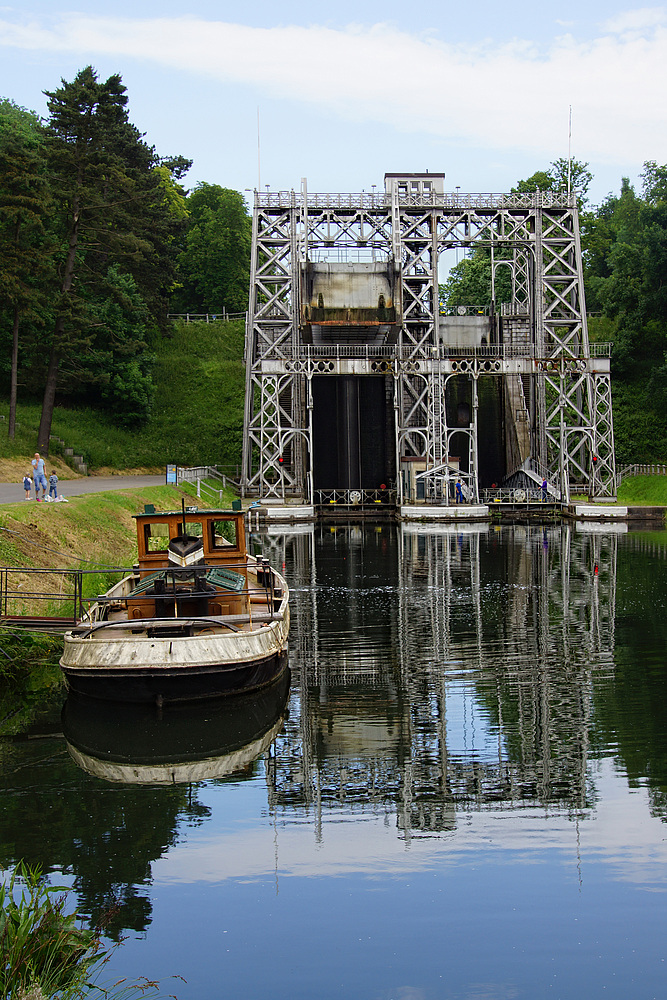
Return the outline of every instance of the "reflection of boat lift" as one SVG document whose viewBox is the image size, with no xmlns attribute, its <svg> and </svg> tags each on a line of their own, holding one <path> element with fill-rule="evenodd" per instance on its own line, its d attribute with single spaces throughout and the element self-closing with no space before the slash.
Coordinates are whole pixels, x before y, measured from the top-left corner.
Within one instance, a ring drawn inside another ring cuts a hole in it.
<svg viewBox="0 0 667 1000">
<path fill-rule="evenodd" d="M 465 503 L 474 499 L 475 491 L 474 485 L 475 481 L 475 474 L 463 472 L 446 462 L 415 474 L 415 480 L 423 480 L 428 484 L 431 480 L 433 485 L 432 494 L 432 499 L 444 499 L 445 505 L 449 506 L 451 501 L 455 499 L 455 496 L 450 496 L 450 484 L 460 480 Z"/>
<path fill-rule="evenodd" d="M 298 669 L 300 711 L 288 725 L 268 775 L 270 809 L 285 822 L 291 810 L 312 809 L 316 842 L 324 840 L 327 809 L 362 810 L 381 802 L 387 818 L 392 814 L 401 837 L 440 836 L 458 825 L 458 813 L 500 802 L 532 808 L 537 800 L 552 809 L 583 816 L 591 805 L 588 764 L 593 671 L 613 669 L 617 536 L 611 531 L 576 530 L 569 525 L 542 527 L 512 526 L 514 556 L 505 566 L 510 590 L 506 619 L 511 626 L 499 646 L 496 632 L 485 627 L 483 571 L 486 560 L 495 561 L 495 538 L 505 527 L 404 524 L 398 530 L 397 573 L 393 608 L 398 671 L 388 662 L 371 684 L 376 698 L 385 686 L 387 693 L 386 717 L 380 700 L 375 700 L 377 725 L 397 725 L 396 705 L 401 704 L 401 731 L 395 743 L 375 744 L 371 753 L 365 740 L 357 739 L 362 755 L 348 739 L 317 743 L 318 724 L 336 710 L 341 689 L 347 687 L 338 660 L 320 639 L 317 600 L 304 600 L 317 594 L 317 566 L 309 580 L 303 551 L 303 584 L 295 610 L 300 646 L 291 650 Z M 360 730 L 366 720 L 364 686 L 355 684 L 349 690 L 349 727 Z M 417 672 L 414 665 L 424 660 L 424 635 L 429 635 L 428 662 Z M 568 662 L 568 674 L 544 668 Z M 513 744 L 512 733 L 518 736 L 520 751 Z"/>
</svg>

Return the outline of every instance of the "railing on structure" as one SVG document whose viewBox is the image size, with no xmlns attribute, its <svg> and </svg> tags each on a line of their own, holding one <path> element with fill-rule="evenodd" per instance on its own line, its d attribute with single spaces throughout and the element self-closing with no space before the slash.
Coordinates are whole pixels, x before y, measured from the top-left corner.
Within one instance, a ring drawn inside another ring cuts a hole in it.
<svg viewBox="0 0 667 1000">
<path fill-rule="evenodd" d="M 398 202 L 401 207 L 438 208 L 452 211 L 539 208 L 573 208 L 576 204 L 576 193 L 538 191 L 529 193 L 461 193 L 453 192 L 418 194 L 398 193 Z M 312 210 L 334 208 L 365 209 L 378 212 L 391 210 L 392 196 L 384 192 L 374 193 L 363 192 L 351 193 L 308 193 L 306 199 L 307 207 Z M 304 202 L 301 192 L 291 191 L 255 191 L 255 207 L 282 209 L 301 207 Z"/>
<path fill-rule="evenodd" d="M 541 488 L 521 487 L 502 487 L 485 489 L 481 491 L 481 500 L 486 504 L 503 503 L 524 505 L 547 503 L 551 504 L 560 502 L 550 495 L 545 499 Z"/>
<path fill-rule="evenodd" d="M 316 506 L 343 506 L 353 508 L 358 508 L 371 505 L 396 505 L 396 491 L 391 489 L 326 489 L 314 491 L 314 501 Z"/>
<path fill-rule="evenodd" d="M 509 480 L 514 476 L 522 473 L 529 478 L 542 481 L 546 480 L 547 484 L 547 494 L 557 501 L 561 500 L 561 491 L 559 487 L 550 480 L 550 474 L 546 467 L 530 456 L 522 464 L 515 468 L 504 477 L 505 481 Z M 541 491 L 541 482 L 540 481 L 539 487 Z M 512 487 L 507 487 L 508 489 L 512 489 Z M 514 487 L 521 489 L 522 487 Z"/>
<path fill-rule="evenodd" d="M 632 476 L 643 475 L 667 475 L 667 463 L 651 463 L 647 464 L 632 464 L 622 467 L 618 472 L 616 476 L 616 486 L 618 487 L 624 479 Z"/>
<path fill-rule="evenodd" d="M 566 360 L 593 357 L 610 357 L 612 344 L 604 343 L 590 344 L 587 351 L 580 345 L 568 345 L 567 354 L 557 352 L 557 348 L 540 350 L 533 345 L 514 344 L 484 345 L 469 347 L 443 345 L 422 348 L 422 356 L 432 359 L 488 358 L 497 359 L 528 358 L 556 363 L 562 357 Z M 285 360 L 290 360 L 294 357 L 301 359 L 345 358 L 372 359 L 380 358 L 389 362 L 396 360 L 415 360 L 415 347 L 398 346 L 334 344 L 336 345 L 303 345 L 296 348 L 292 354 L 289 349 L 285 351 Z"/>
<path fill-rule="evenodd" d="M 230 486 L 235 489 L 239 489 L 238 472 L 238 467 L 235 471 L 235 477 L 219 471 L 216 467 L 206 466 L 184 468 L 179 466 L 177 472 L 177 483 L 188 482 L 196 486 L 197 490 L 197 496 L 218 504 L 221 502 L 224 490 Z M 221 484 L 218 490 L 205 481 L 213 480 Z"/>
<path fill-rule="evenodd" d="M 368 245 L 363 247 L 345 246 L 309 247 L 308 256 L 309 261 L 313 263 L 380 263 L 386 265 L 391 259 L 391 252 L 382 244 L 377 244 L 369 241 Z"/>
<path fill-rule="evenodd" d="M 490 305 L 477 306 L 471 305 L 448 306 L 441 302 L 439 309 L 439 316 L 490 316 Z"/>
<path fill-rule="evenodd" d="M 195 322 L 226 322 L 234 320 L 245 319 L 247 313 L 229 313 L 224 309 L 219 312 L 198 314 L 194 313 L 168 314 L 166 319 L 174 321 L 181 320 L 186 323 Z"/>
<path fill-rule="evenodd" d="M 83 578 L 87 573 L 99 576 L 100 570 L 51 569 L 20 567 L 0 567 L 0 624 L 34 631 L 61 632 L 75 625 L 83 613 Z"/>
<path fill-rule="evenodd" d="M 423 503 L 436 506 L 441 505 L 447 506 L 456 504 L 456 483 L 460 485 L 461 492 L 464 503 L 476 503 L 477 493 L 476 477 L 472 474 L 450 467 L 447 462 L 440 465 L 423 471 L 415 476 L 415 480 L 424 482 L 424 496 L 417 496 L 415 489 L 410 489 L 404 492 L 404 501 L 411 504 L 418 503 Z"/>
<path fill-rule="evenodd" d="M 520 317 L 529 316 L 529 306 L 527 303 L 511 302 L 502 302 L 499 307 L 498 312 L 501 317 Z"/>
</svg>

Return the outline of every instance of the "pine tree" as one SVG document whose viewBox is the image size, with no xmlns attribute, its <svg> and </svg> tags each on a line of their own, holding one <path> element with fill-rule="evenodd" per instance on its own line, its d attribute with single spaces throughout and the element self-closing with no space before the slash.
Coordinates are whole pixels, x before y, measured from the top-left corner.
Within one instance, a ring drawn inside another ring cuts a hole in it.
<svg viewBox="0 0 667 1000">
<path fill-rule="evenodd" d="M 109 288 L 109 274 L 125 273 L 132 276 L 156 327 L 162 326 L 162 313 L 166 318 L 166 303 L 173 281 L 175 251 L 172 246 L 173 234 L 183 222 L 171 208 L 170 193 L 165 189 L 164 166 L 128 118 L 126 89 L 117 73 L 101 84 L 92 66 L 81 70 L 70 84 L 63 80 L 60 89 L 47 93 L 49 116 L 46 126 L 48 156 L 53 190 L 58 192 L 58 215 L 63 250 L 59 264 L 60 283 L 54 311 L 55 315 L 38 440 L 40 450 L 47 451 L 59 374 L 75 358 L 78 372 L 99 331 L 94 303 L 103 300 Z M 177 172 L 190 163 L 177 157 L 165 163 Z M 144 324 L 138 334 L 144 340 Z"/>
<path fill-rule="evenodd" d="M 13 439 L 15 431 L 18 376 L 19 332 L 22 321 L 38 316 L 50 278 L 51 257 L 43 222 L 48 207 L 49 195 L 46 173 L 43 129 L 38 117 L 7 100 L 0 100 L 0 295 L 11 317 L 12 333 L 10 400 L 8 435 Z"/>
</svg>

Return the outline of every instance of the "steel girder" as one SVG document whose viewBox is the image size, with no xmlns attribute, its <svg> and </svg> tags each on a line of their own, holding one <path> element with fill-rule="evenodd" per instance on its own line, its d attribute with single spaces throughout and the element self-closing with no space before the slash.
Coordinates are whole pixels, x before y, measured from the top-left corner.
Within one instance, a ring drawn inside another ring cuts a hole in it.
<svg viewBox="0 0 667 1000">
<path fill-rule="evenodd" d="M 312 374 L 338 374 L 339 369 L 326 363 L 317 371 L 297 360 L 305 353 L 299 330 L 299 265 L 306 260 L 388 259 L 392 254 L 400 275 L 396 307 L 401 320 L 395 365 L 391 347 L 385 359 L 395 376 L 396 456 L 423 455 L 434 465 L 446 458 L 448 434 L 444 393 L 446 366 L 425 363 L 440 351 L 438 268 L 439 255 L 448 248 L 484 245 L 512 263 L 512 310 L 529 315 L 533 349 L 538 362 L 532 367 L 538 458 L 560 482 L 564 497 L 569 497 L 569 481 L 587 483 L 592 496 L 615 495 L 613 428 L 609 371 L 590 363 L 577 211 L 574 196 L 546 193 L 506 195 L 431 195 L 429 199 L 393 194 L 309 194 L 303 191 L 256 194 L 253 227 L 250 300 L 246 345 L 246 400 L 243 470 L 244 491 L 280 498 L 291 492 L 311 500 L 312 444 Z M 464 374 L 474 380 L 486 372 L 481 361 L 475 361 Z"/>
</svg>

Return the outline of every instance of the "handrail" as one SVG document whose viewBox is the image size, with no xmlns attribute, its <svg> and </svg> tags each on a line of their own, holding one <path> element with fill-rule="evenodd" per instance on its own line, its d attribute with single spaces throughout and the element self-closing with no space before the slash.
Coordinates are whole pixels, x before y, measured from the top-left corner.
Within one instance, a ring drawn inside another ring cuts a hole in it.
<svg viewBox="0 0 667 1000">
<path fill-rule="evenodd" d="M 485 192 L 473 193 L 447 192 L 439 193 L 433 192 L 414 194 L 397 192 L 399 206 L 403 208 L 438 208 L 451 211 L 458 211 L 474 209 L 491 210 L 502 208 L 573 208 L 576 204 L 576 193 L 546 191 L 498 193 Z M 311 210 L 332 208 L 363 209 L 379 212 L 390 212 L 392 204 L 392 195 L 386 192 L 326 193 L 308 192 L 305 199 L 300 192 L 289 190 L 264 192 L 255 190 L 255 208 L 299 209 L 305 205 Z"/>
<path fill-rule="evenodd" d="M 371 504 L 396 505 L 396 489 L 348 489 L 332 488 L 315 490 L 315 504 L 320 506 L 327 505 L 333 505 L 346 506 L 358 508 Z"/>
<path fill-rule="evenodd" d="M 153 574 L 167 573 L 176 578 L 190 573 L 194 567 L 163 566 L 155 568 L 134 566 L 130 567 L 107 567 L 95 569 L 50 569 L 27 567 L 0 567 L 0 621 L 6 619 L 19 628 L 25 619 L 25 628 L 34 628 L 37 621 L 45 626 L 63 624 L 72 625 L 88 616 L 93 605 L 105 606 L 113 603 L 126 607 L 129 599 L 143 600 L 144 595 L 133 590 L 125 593 L 83 596 L 83 577 L 88 576 L 99 576 L 101 572 L 118 574 L 121 578 L 109 590 L 120 586 L 125 578 L 141 576 L 145 579 Z M 226 569 L 235 572 L 245 572 L 249 565 L 256 565 L 258 576 L 258 586 L 252 586 L 246 581 L 242 589 L 229 592 L 240 598 L 256 598 L 259 608 L 265 603 L 267 608 L 273 612 L 273 591 L 275 576 L 267 561 L 259 558 L 254 562 L 245 560 L 211 564 L 197 564 L 196 570 Z M 45 574 L 71 583 L 67 591 L 27 589 L 23 586 L 21 578 L 37 576 L 43 578 Z M 175 590 L 161 595 L 149 595 L 149 600 L 173 600 Z M 54 606 L 72 613 L 55 616 L 51 613 Z M 179 599 L 188 596 L 180 594 Z"/>
<path fill-rule="evenodd" d="M 194 313 L 194 312 L 175 314 L 171 313 L 167 315 L 167 319 L 172 321 L 183 320 L 186 324 L 192 322 L 227 322 L 246 318 L 246 312 L 236 313 L 229 313 L 224 308 L 220 311 L 215 313 Z"/>
<path fill-rule="evenodd" d="M 442 345 L 421 347 L 417 350 L 412 346 L 362 344 L 298 345 L 285 351 L 285 360 L 299 359 L 350 358 L 383 359 L 387 361 L 418 360 L 422 358 L 437 360 L 448 359 L 483 358 L 505 359 L 512 358 L 526 358 L 558 364 L 562 358 L 566 362 L 573 360 L 584 360 L 595 357 L 611 357 L 611 343 L 592 343 L 585 350 L 583 345 L 568 345 L 566 349 L 553 344 L 551 348 L 539 349 L 533 344 L 496 344 L 473 346 Z"/>
<path fill-rule="evenodd" d="M 641 475 L 667 475 L 667 463 L 645 463 L 641 464 L 635 463 L 623 467 L 616 473 L 616 488 L 620 485 L 623 480 L 632 476 Z"/>
</svg>

